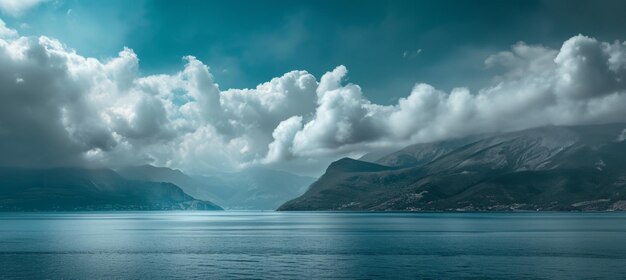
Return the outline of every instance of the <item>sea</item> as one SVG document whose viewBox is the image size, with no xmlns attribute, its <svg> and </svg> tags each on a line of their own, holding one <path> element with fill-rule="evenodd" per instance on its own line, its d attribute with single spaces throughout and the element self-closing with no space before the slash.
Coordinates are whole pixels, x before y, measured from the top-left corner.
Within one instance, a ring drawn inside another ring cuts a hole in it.
<svg viewBox="0 0 626 280">
<path fill-rule="evenodd" d="M 0 213 L 0 279 L 626 279 L 626 213 L 562 213 L 556 212 L 500 213 L 305 212 L 242 211 L 170 211 L 166 212 L 60 212 L 38 213 Z"/>
</svg>

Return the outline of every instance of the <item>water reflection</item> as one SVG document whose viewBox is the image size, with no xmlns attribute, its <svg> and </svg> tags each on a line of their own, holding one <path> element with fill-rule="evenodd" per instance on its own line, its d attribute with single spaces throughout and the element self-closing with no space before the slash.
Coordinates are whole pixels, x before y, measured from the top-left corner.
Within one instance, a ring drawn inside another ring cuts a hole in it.
<svg viewBox="0 0 626 280">
<path fill-rule="evenodd" d="M 626 271 L 622 264 L 626 255 L 626 215 L 621 213 L 467 213 L 455 214 L 433 213 L 345 213 L 215 212 L 104 212 L 96 213 L 0 213 L 0 277 L 53 278 L 142 278 L 164 277 L 279 278 L 348 278 L 483 277 L 572 278 L 620 278 Z"/>
</svg>

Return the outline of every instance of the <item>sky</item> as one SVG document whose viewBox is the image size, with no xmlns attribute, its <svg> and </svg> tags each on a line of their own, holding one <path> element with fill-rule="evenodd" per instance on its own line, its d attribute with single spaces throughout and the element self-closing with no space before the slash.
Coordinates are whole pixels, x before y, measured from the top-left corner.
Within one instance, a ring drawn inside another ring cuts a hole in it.
<svg viewBox="0 0 626 280">
<path fill-rule="evenodd" d="M 344 156 L 356 156 L 377 149 L 399 148 L 412 143 L 441 140 L 477 133 L 507 131 L 545 125 L 568 125 L 625 121 L 624 78 L 626 66 L 624 1 L 200 1 L 124 1 L 0 0 L 0 150 L 4 155 L 0 165 L 45 167 L 73 165 L 114 167 L 147 163 L 201 174 L 218 170 L 234 170 L 257 165 L 309 175 L 320 174 L 328 163 Z"/>
</svg>

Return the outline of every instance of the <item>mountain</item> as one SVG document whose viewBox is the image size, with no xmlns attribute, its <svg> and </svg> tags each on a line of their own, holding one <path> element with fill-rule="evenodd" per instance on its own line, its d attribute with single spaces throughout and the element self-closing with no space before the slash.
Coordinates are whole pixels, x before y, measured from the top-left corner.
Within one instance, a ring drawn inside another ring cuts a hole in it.
<svg viewBox="0 0 626 280">
<path fill-rule="evenodd" d="M 262 168 L 249 168 L 235 173 L 216 173 L 209 176 L 190 176 L 178 170 L 148 165 L 129 167 L 118 170 L 120 174 L 126 178 L 156 182 L 170 182 L 179 186 L 187 193 L 195 197 L 212 201 L 227 209 L 246 210 L 274 210 L 284 202 L 299 196 L 305 192 L 307 187 L 313 182 L 314 178 L 295 175 L 291 173 Z"/>
<path fill-rule="evenodd" d="M 383 157 L 388 155 L 393 152 L 397 151 L 397 148 L 381 148 L 383 149 L 378 149 L 367 153 L 361 156 L 361 157 L 357 159 L 361 161 L 371 162 L 375 162 Z"/>
<path fill-rule="evenodd" d="M 86 169 L 70 168 L 36 169 L 0 168 L 0 211 L 73 210 L 169 210 L 180 209 L 209 210 L 221 210 L 220 207 L 210 202 L 195 199 L 184 192 L 174 184 L 168 183 L 159 183 L 131 180 L 126 179 L 110 169 Z"/>
<path fill-rule="evenodd" d="M 304 195 L 281 206 L 278 210 L 404 210 L 427 211 L 568 210 L 626 210 L 626 124 L 609 124 L 588 126 L 551 126 L 501 134 L 414 145 L 380 158 L 374 164 L 350 159 L 342 159 L 330 165 L 323 176 L 318 179 Z"/>
<path fill-rule="evenodd" d="M 218 197 L 206 192 L 203 182 L 186 174 L 179 170 L 165 167 L 157 167 L 150 165 L 143 165 L 139 166 L 129 166 L 116 170 L 122 177 L 132 180 L 136 180 L 152 182 L 166 182 L 174 184 L 180 187 L 186 193 L 194 197 L 214 202 L 220 205 Z"/>
<path fill-rule="evenodd" d="M 457 139 L 432 143 L 425 143 L 415 144 L 395 152 L 388 154 L 377 159 L 373 162 L 383 165 L 399 167 L 411 167 L 423 165 L 433 161 L 441 157 L 462 146 L 473 142 L 478 137 L 465 137 L 467 138 Z"/>
</svg>

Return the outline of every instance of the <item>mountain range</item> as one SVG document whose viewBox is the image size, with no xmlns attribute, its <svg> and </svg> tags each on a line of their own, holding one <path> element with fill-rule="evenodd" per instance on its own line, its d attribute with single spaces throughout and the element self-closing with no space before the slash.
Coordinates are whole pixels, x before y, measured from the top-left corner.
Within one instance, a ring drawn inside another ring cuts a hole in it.
<svg viewBox="0 0 626 280">
<path fill-rule="evenodd" d="M 235 173 L 217 172 L 204 176 L 188 175 L 179 170 L 148 165 L 127 167 L 116 170 L 104 169 L 54 168 L 48 169 L 0 168 L 0 211 L 71 210 L 162 210 L 185 209 L 213 210 L 226 209 L 259 210 L 310 210 L 445 211 L 531 211 L 626 210 L 626 123 L 577 126 L 549 126 L 513 132 L 473 136 L 430 143 L 415 144 L 397 151 L 379 151 L 368 154 L 358 159 L 344 158 L 332 163 L 319 179 L 263 168 L 249 168 Z"/>
<path fill-rule="evenodd" d="M 154 182 L 169 182 L 181 187 L 187 193 L 196 198 L 212 201 L 226 209 L 235 210 L 275 210 L 284 202 L 302 195 L 315 178 L 295 175 L 287 172 L 263 168 L 248 168 L 238 172 L 228 173 L 216 173 L 206 176 L 198 176 L 188 175 L 179 170 L 162 167 L 156 167 L 149 165 L 142 165 L 123 168 L 116 171 L 123 176 L 130 179 Z"/>
<path fill-rule="evenodd" d="M 294 175 L 287 172 L 261 168 L 249 168 L 235 173 L 215 173 L 208 176 L 196 176 L 188 175 L 179 170 L 148 165 L 121 168 L 117 170 L 105 169 L 64 168 L 37 169 L 17 168 L 0 168 L 0 211 L 55 211 L 88 210 L 218 210 L 224 208 L 234 210 L 274 210 L 283 203 L 304 193 L 315 178 Z"/>
<path fill-rule="evenodd" d="M 84 210 L 222 210 L 219 206 L 207 201 L 198 200 L 187 194 L 177 186 L 171 183 L 161 182 L 149 182 L 126 179 L 110 169 L 90 169 L 68 168 L 36 169 L 6 168 L 0 168 L 0 211 L 59 211 Z"/>
<path fill-rule="evenodd" d="M 626 124 L 614 124 L 579 126 L 549 126 L 514 132 L 475 136 L 431 143 L 417 144 L 380 157 L 366 156 L 367 161 L 344 158 L 332 163 L 318 180 L 312 184 L 305 194 L 282 205 L 278 210 L 372 210 L 449 211 L 571 210 L 626 210 Z"/>
</svg>

